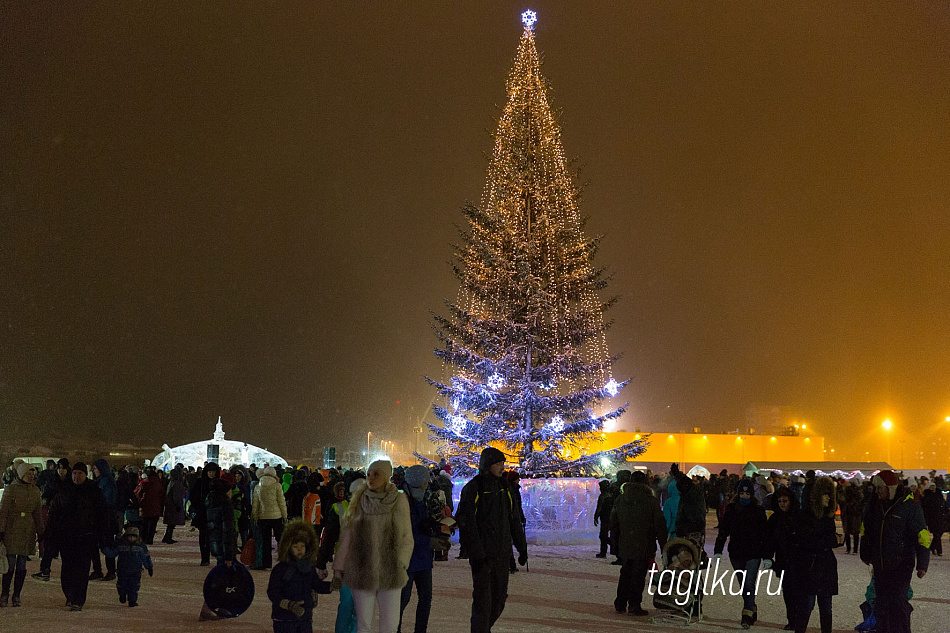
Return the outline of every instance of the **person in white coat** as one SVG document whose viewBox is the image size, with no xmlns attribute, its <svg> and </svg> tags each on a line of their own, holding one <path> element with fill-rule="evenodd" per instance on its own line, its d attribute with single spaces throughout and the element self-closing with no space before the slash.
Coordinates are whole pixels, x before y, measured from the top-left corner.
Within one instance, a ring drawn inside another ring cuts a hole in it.
<svg viewBox="0 0 950 633">
<path fill-rule="evenodd" d="M 252 503 L 252 513 L 254 520 L 259 525 L 261 534 L 261 562 L 260 569 L 270 569 L 272 565 L 272 537 L 279 543 L 287 517 L 286 503 L 281 484 L 273 467 L 268 466 L 261 471 L 259 482 L 254 491 Z"/>
<path fill-rule="evenodd" d="M 408 578 L 407 571 L 414 545 L 408 500 L 390 481 L 394 469 L 388 459 L 372 462 L 367 472 L 367 485 L 360 486 L 353 495 L 348 509 L 339 549 L 334 562 L 334 575 L 341 574 L 343 582 L 352 590 L 357 616 L 357 633 L 370 633 L 375 605 L 379 606 L 379 633 L 395 633 L 399 625 L 401 591 Z"/>
</svg>

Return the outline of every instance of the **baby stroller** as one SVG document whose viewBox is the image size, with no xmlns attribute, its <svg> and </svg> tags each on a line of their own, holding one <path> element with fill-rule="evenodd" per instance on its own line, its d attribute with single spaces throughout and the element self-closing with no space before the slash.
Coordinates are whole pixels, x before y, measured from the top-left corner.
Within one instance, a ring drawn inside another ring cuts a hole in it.
<svg viewBox="0 0 950 633">
<path fill-rule="evenodd" d="M 708 566 L 708 556 L 693 540 L 685 538 L 673 538 L 668 541 L 661 552 L 661 570 L 652 577 L 650 592 L 653 596 L 653 604 L 657 611 L 652 620 L 654 624 L 687 625 L 702 621 L 703 580 Z"/>
</svg>

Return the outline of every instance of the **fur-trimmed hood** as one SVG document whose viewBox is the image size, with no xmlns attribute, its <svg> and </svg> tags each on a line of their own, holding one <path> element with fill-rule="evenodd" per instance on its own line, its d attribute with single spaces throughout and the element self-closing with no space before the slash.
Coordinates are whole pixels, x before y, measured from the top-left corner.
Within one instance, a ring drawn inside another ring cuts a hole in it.
<svg viewBox="0 0 950 633">
<path fill-rule="evenodd" d="M 837 509 L 836 495 L 834 483 L 829 477 L 820 477 L 816 479 L 810 495 L 809 506 L 814 516 L 819 517 L 826 513 L 833 517 Z M 822 496 L 826 494 L 829 495 L 829 504 L 826 510 L 822 505 Z"/>
<path fill-rule="evenodd" d="M 315 564 L 319 548 L 319 544 L 314 526 L 308 521 L 299 518 L 291 521 L 285 526 L 284 531 L 278 546 L 278 561 L 283 562 L 293 562 L 291 550 L 294 543 L 301 542 L 306 543 L 306 552 L 304 556 L 311 564 Z"/>
</svg>

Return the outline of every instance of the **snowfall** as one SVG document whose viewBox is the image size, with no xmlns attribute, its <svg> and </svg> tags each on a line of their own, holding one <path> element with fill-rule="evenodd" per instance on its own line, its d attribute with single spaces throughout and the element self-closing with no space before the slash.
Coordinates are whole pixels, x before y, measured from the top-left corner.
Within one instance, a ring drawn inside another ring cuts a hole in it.
<svg viewBox="0 0 950 633">
<path fill-rule="evenodd" d="M 57 633 L 106 631 L 157 632 L 190 630 L 202 632 L 226 631 L 234 633 L 271 631 L 270 606 L 265 593 L 268 571 L 252 571 L 257 591 L 251 608 L 237 619 L 198 621 L 202 601 L 202 584 L 209 568 L 199 566 L 197 532 L 186 527 L 176 529 L 177 544 L 169 545 L 157 543 L 149 548 L 156 569 L 154 577 L 143 576 L 138 608 L 131 608 L 119 603 L 114 582 L 91 581 L 87 601 L 82 612 L 67 612 L 59 581 L 59 560 L 54 561 L 50 583 L 28 578 L 22 594 L 23 607 L 0 609 L 0 632 L 5 633 L 52 631 Z M 596 544 L 529 546 L 529 568 L 511 576 L 506 607 L 493 631 L 539 633 L 658 631 L 738 631 L 742 597 L 714 594 L 703 599 L 704 619 L 687 627 L 657 619 L 651 596 L 644 593 L 643 607 L 650 611 L 648 618 L 617 614 L 613 606 L 619 568 L 606 559 L 595 558 Z M 433 605 L 428 630 L 450 633 L 468 631 L 471 602 L 471 578 L 467 561 L 457 559 L 457 544 L 446 562 L 435 562 Z M 924 633 L 950 633 L 950 545 L 944 535 L 946 557 L 933 557 L 928 574 L 922 579 L 913 578 L 912 630 Z M 837 550 L 840 594 L 834 598 L 834 632 L 849 632 L 861 620 L 859 607 L 869 581 L 868 569 L 857 556 L 845 554 L 843 548 Z M 759 596 L 757 600 L 759 619 L 753 630 L 777 631 L 785 625 L 782 596 Z M 314 631 L 333 632 L 339 594 L 321 595 L 314 613 Z M 412 632 L 416 601 L 414 596 L 405 613 L 402 630 Z M 708 529 L 706 550 L 711 554 L 716 532 Z M 817 610 L 812 616 L 809 631 L 818 631 Z M 29 574 L 38 571 L 38 559 L 29 563 Z M 710 513 L 707 525 L 715 526 L 715 515 Z"/>
</svg>

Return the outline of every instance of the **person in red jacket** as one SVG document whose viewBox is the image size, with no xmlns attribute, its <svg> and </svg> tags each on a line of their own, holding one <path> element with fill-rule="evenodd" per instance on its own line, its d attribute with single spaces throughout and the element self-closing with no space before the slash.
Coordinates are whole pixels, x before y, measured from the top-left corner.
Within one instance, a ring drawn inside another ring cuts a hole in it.
<svg viewBox="0 0 950 633">
<path fill-rule="evenodd" d="M 141 481 L 136 490 L 136 495 L 140 504 L 140 513 L 143 524 L 142 542 L 148 545 L 152 545 L 158 521 L 162 514 L 165 502 L 165 487 L 154 466 L 149 466 L 146 470 L 146 478 Z"/>
</svg>

